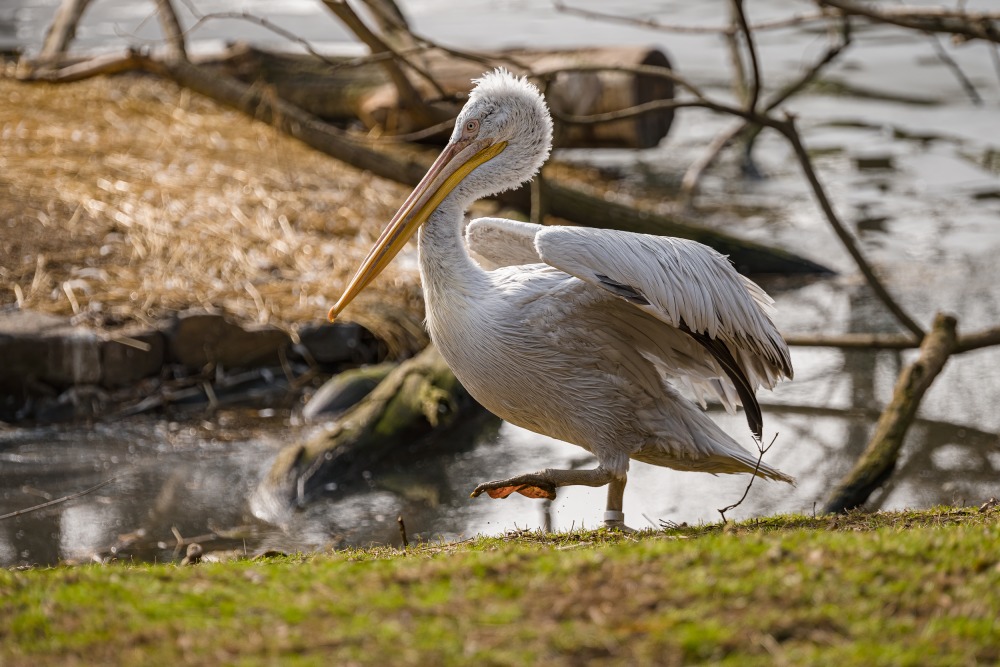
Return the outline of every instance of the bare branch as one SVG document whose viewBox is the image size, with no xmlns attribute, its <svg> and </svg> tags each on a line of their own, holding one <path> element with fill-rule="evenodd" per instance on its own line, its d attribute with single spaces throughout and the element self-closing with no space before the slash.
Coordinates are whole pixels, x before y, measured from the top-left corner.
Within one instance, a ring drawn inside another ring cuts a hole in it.
<svg viewBox="0 0 1000 667">
<path fill-rule="evenodd" d="M 803 145 L 793 117 L 787 113 L 785 122 L 774 126 L 791 144 L 799 163 L 820 208 L 836 234 L 861 271 L 875 295 L 895 317 L 898 322 L 921 340 L 924 336 L 924 331 L 891 296 L 855 242 L 853 237 L 837 216 L 812 165 L 812 160 Z"/>
<path fill-rule="evenodd" d="M 44 503 L 6 514 L 0 516 L 0 521 L 6 520 L 44 509 L 74 500 L 94 492 L 116 481 L 118 477 L 112 477 L 96 485 L 82 491 L 48 501 Z"/>
<path fill-rule="evenodd" d="M 173 6 L 170 0 L 156 0 L 158 18 L 160 22 L 166 39 L 169 58 L 187 59 L 187 55 L 183 30 Z"/>
<path fill-rule="evenodd" d="M 857 3 L 850 0 L 815 0 L 819 5 L 840 10 L 843 14 L 861 16 L 874 21 L 927 32 L 950 34 L 967 39 L 981 39 L 1000 44 L 1000 12 L 971 12 L 934 7 L 917 8 L 876 6 Z"/>
<path fill-rule="evenodd" d="M 870 350 L 881 349 L 900 350 L 920 347 L 920 342 L 907 335 L 867 333 L 848 333 L 837 335 L 807 334 L 787 334 L 782 336 L 789 346 L 813 347 L 826 347 L 844 349 L 865 349 Z M 1000 325 L 958 336 L 952 354 L 960 354 L 988 347 L 1000 345 Z"/>
<path fill-rule="evenodd" d="M 57 9 L 55 17 L 46 35 L 37 60 L 44 63 L 58 61 L 66 52 L 75 36 L 77 26 L 84 12 L 89 4 L 90 0 L 64 0 Z"/>
<path fill-rule="evenodd" d="M 689 26 L 670 24 L 665 23 L 653 18 L 638 18 L 570 6 L 562 0 L 553 0 L 553 6 L 557 11 L 568 14 L 608 22 L 648 28 L 664 32 L 687 34 L 733 34 L 739 30 L 738 26 Z M 822 20 L 830 16 L 829 12 L 822 11 L 814 13 L 797 15 L 789 17 L 756 23 L 749 27 L 755 31 L 794 27 L 806 23 Z"/>
<path fill-rule="evenodd" d="M 697 192 L 698 185 L 703 175 L 727 146 L 750 127 L 750 123 L 745 121 L 732 126 L 718 135 L 701 158 L 688 167 L 683 178 L 680 190 L 683 206 L 689 209 Z M 840 39 L 837 43 L 830 46 L 819 59 L 798 78 L 783 87 L 766 101 L 764 108 L 765 113 L 773 110 L 811 83 L 827 65 L 835 60 L 851 43 L 849 18 L 844 17 L 841 24 Z M 747 140 L 752 142 L 754 135 Z"/>
<path fill-rule="evenodd" d="M 278 25 L 263 17 L 257 16 L 245 10 L 240 12 L 217 12 L 202 14 L 188 1 L 187 5 L 189 10 L 196 18 L 195 23 L 185 33 L 190 34 L 194 32 L 204 24 L 213 20 L 222 20 L 233 19 L 252 23 L 302 47 L 305 51 L 322 62 L 336 68 L 351 66 L 352 60 L 348 62 L 330 59 L 315 49 L 309 41 Z M 369 62 L 387 60 L 393 58 L 394 54 L 386 52 L 372 55 L 359 60 L 358 64 Z"/>
<path fill-rule="evenodd" d="M 971 81 L 965 74 L 957 62 L 952 58 L 943 45 L 937 35 L 928 32 L 928 38 L 932 45 L 939 60 L 951 70 L 971 101 L 976 105 L 980 105 L 984 102 L 982 98 Z"/>
<path fill-rule="evenodd" d="M 915 416 L 922 398 L 946 363 L 956 346 L 956 319 L 950 315 L 938 314 L 931 331 L 921 344 L 919 357 L 900 374 L 895 387 L 892 400 L 882 413 L 866 449 L 850 472 L 839 482 L 825 505 L 824 512 L 841 512 L 857 507 L 866 501 L 869 495 L 891 475 L 907 432 Z"/>
<path fill-rule="evenodd" d="M 778 436 L 776 433 L 771 442 L 766 447 L 762 447 L 760 443 L 757 444 L 759 455 L 752 474 L 742 496 L 738 501 L 723 508 L 716 510 L 721 514 L 723 524 L 727 523 L 727 519 L 725 513 L 741 505 L 747 497 L 759 470 L 764 456 L 772 447 Z"/>
<path fill-rule="evenodd" d="M 786 113 L 786 121 L 771 126 L 783 134 L 791 144 L 803 172 L 824 215 L 866 279 L 872 290 L 899 322 L 919 339 L 923 339 L 924 331 L 902 308 L 893 298 L 880 280 L 835 212 L 813 168 L 811 159 L 802 143 L 792 116 Z"/>
<path fill-rule="evenodd" d="M 38 81 L 66 83 L 84 80 L 95 76 L 112 74 L 141 69 L 143 65 L 140 59 L 138 51 L 128 48 L 124 53 L 116 53 L 100 55 L 77 63 L 56 69 L 46 67 L 36 68 L 28 66 L 19 70 L 17 74 L 18 79 L 24 81 Z"/>
<path fill-rule="evenodd" d="M 751 66 L 751 76 L 746 103 L 748 111 L 756 111 L 761 87 L 761 76 L 757 51 L 752 33 L 747 22 L 743 6 L 743 0 L 731 0 L 736 20 L 745 41 L 745 45 Z"/>
<path fill-rule="evenodd" d="M 989 51 L 991 55 L 991 60 L 999 82 L 1000 80 L 1000 45 L 996 44 L 989 45 Z"/>
<path fill-rule="evenodd" d="M 427 71 L 404 57 L 372 31 L 366 25 L 345 0 L 323 0 L 324 5 L 342 21 L 361 41 L 367 45 L 372 53 L 390 52 L 395 56 L 393 60 L 386 60 L 384 65 L 388 74 L 396 87 L 403 104 L 420 118 L 422 123 L 432 124 L 441 120 L 438 114 L 435 114 L 399 66 L 400 63 L 408 66 L 430 83 L 438 95 L 446 97 L 445 91 Z"/>
</svg>

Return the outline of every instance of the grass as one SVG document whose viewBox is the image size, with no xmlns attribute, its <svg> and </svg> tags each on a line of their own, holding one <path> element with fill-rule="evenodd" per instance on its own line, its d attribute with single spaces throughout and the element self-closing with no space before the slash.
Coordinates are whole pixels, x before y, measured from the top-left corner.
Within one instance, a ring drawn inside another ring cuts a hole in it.
<svg viewBox="0 0 1000 667">
<path fill-rule="evenodd" d="M 626 535 L 601 530 L 551 535 L 525 533 L 445 545 L 421 545 L 404 552 L 386 547 L 313 555 L 180 567 L 172 565 L 87 566 L 0 572 L 0 665 L 159 664 L 315 665 L 342 664 L 444 665 L 507 664 L 943 665 L 996 663 L 1000 656 L 1000 510 L 938 508 L 930 511 L 846 515 L 838 518 L 790 516 Z"/>
</svg>

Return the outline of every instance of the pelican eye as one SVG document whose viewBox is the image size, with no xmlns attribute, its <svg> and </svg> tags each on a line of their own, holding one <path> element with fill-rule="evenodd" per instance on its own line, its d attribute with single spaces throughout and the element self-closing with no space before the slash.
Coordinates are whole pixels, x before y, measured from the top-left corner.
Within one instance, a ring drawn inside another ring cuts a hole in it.
<svg viewBox="0 0 1000 667">
<path fill-rule="evenodd" d="M 474 118 L 467 121 L 466 122 L 463 128 L 463 139 L 471 139 L 477 135 L 480 127 L 480 121 Z"/>
</svg>

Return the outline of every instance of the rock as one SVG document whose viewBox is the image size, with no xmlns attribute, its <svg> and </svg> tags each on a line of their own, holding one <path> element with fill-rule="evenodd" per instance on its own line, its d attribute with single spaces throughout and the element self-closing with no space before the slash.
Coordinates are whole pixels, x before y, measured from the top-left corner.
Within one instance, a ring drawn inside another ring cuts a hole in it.
<svg viewBox="0 0 1000 667">
<path fill-rule="evenodd" d="M 130 385 L 143 378 L 156 375 L 160 372 L 165 360 L 166 344 L 164 336 L 157 331 L 125 330 L 111 339 L 104 341 L 101 347 L 101 385 L 107 388 L 116 388 Z M 137 348 L 136 343 L 141 344 L 149 349 Z"/>
<path fill-rule="evenodd" d="M 322 323 L 306 325 L 299 330 L 299 343 L 295 348 L 303 358 L 325 364 L 353 363 L 357 364 L 377 362 L 379 357 L 379 342 L 366 328 L 354 323 Z"/>
<path fill-rule="evenodd" d="M 60 389 L 87 384 L 97 384 L 101 377 L 101 340 L 94 332 L 72 325 L 64 318 L 37 312 L 18 309 L 0 313 L 0 391 L 7 393 L 20 393 L 41 384 Z"/>
<path fill-rule="evenodd" d="M 894 170 L 894 164 L 892 154 L 876 151 L 855 154 L 852 158 L 854 162 L 856 169 L 860 171 L 873 170 Z"/>
<path fill-rule="evenodd" d="M 322 385 L 318 391 L 312 396 L 303 409 L 302 416 L 306 422 L 316 421 L 323 417 L 331 417 L 340 414 L 360 401 L 376 387 L 397 364 L 392 362 L 385 362 L 380 364 L 345 371 L 335 376 Z"/>
<path fill-rule="evenodd" d="M 244 329 L 228 320 L 220 313 L 209 311 L 186 311 L 179 314 L 167 333 L 168 360 L 193 368 L 200 368 L 210 363 L 220 364 L 227 368 L 280 364 L 279 349 L 291 344 L 288 333 L 274 327 L 263 326 Z"/>
</svg>

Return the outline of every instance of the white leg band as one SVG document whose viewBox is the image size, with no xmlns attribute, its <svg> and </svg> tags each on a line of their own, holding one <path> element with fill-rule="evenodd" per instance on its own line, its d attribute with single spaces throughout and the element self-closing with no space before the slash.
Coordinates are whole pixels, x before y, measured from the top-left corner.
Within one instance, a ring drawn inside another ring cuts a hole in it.
<svg viewBox="0 0 1000 667">
<path fill-rule="evenodd" d="M 604 523 L 624 523 L 624 513 L 620 511 L 609 510 L 604 512 Z"/>
</svg>

